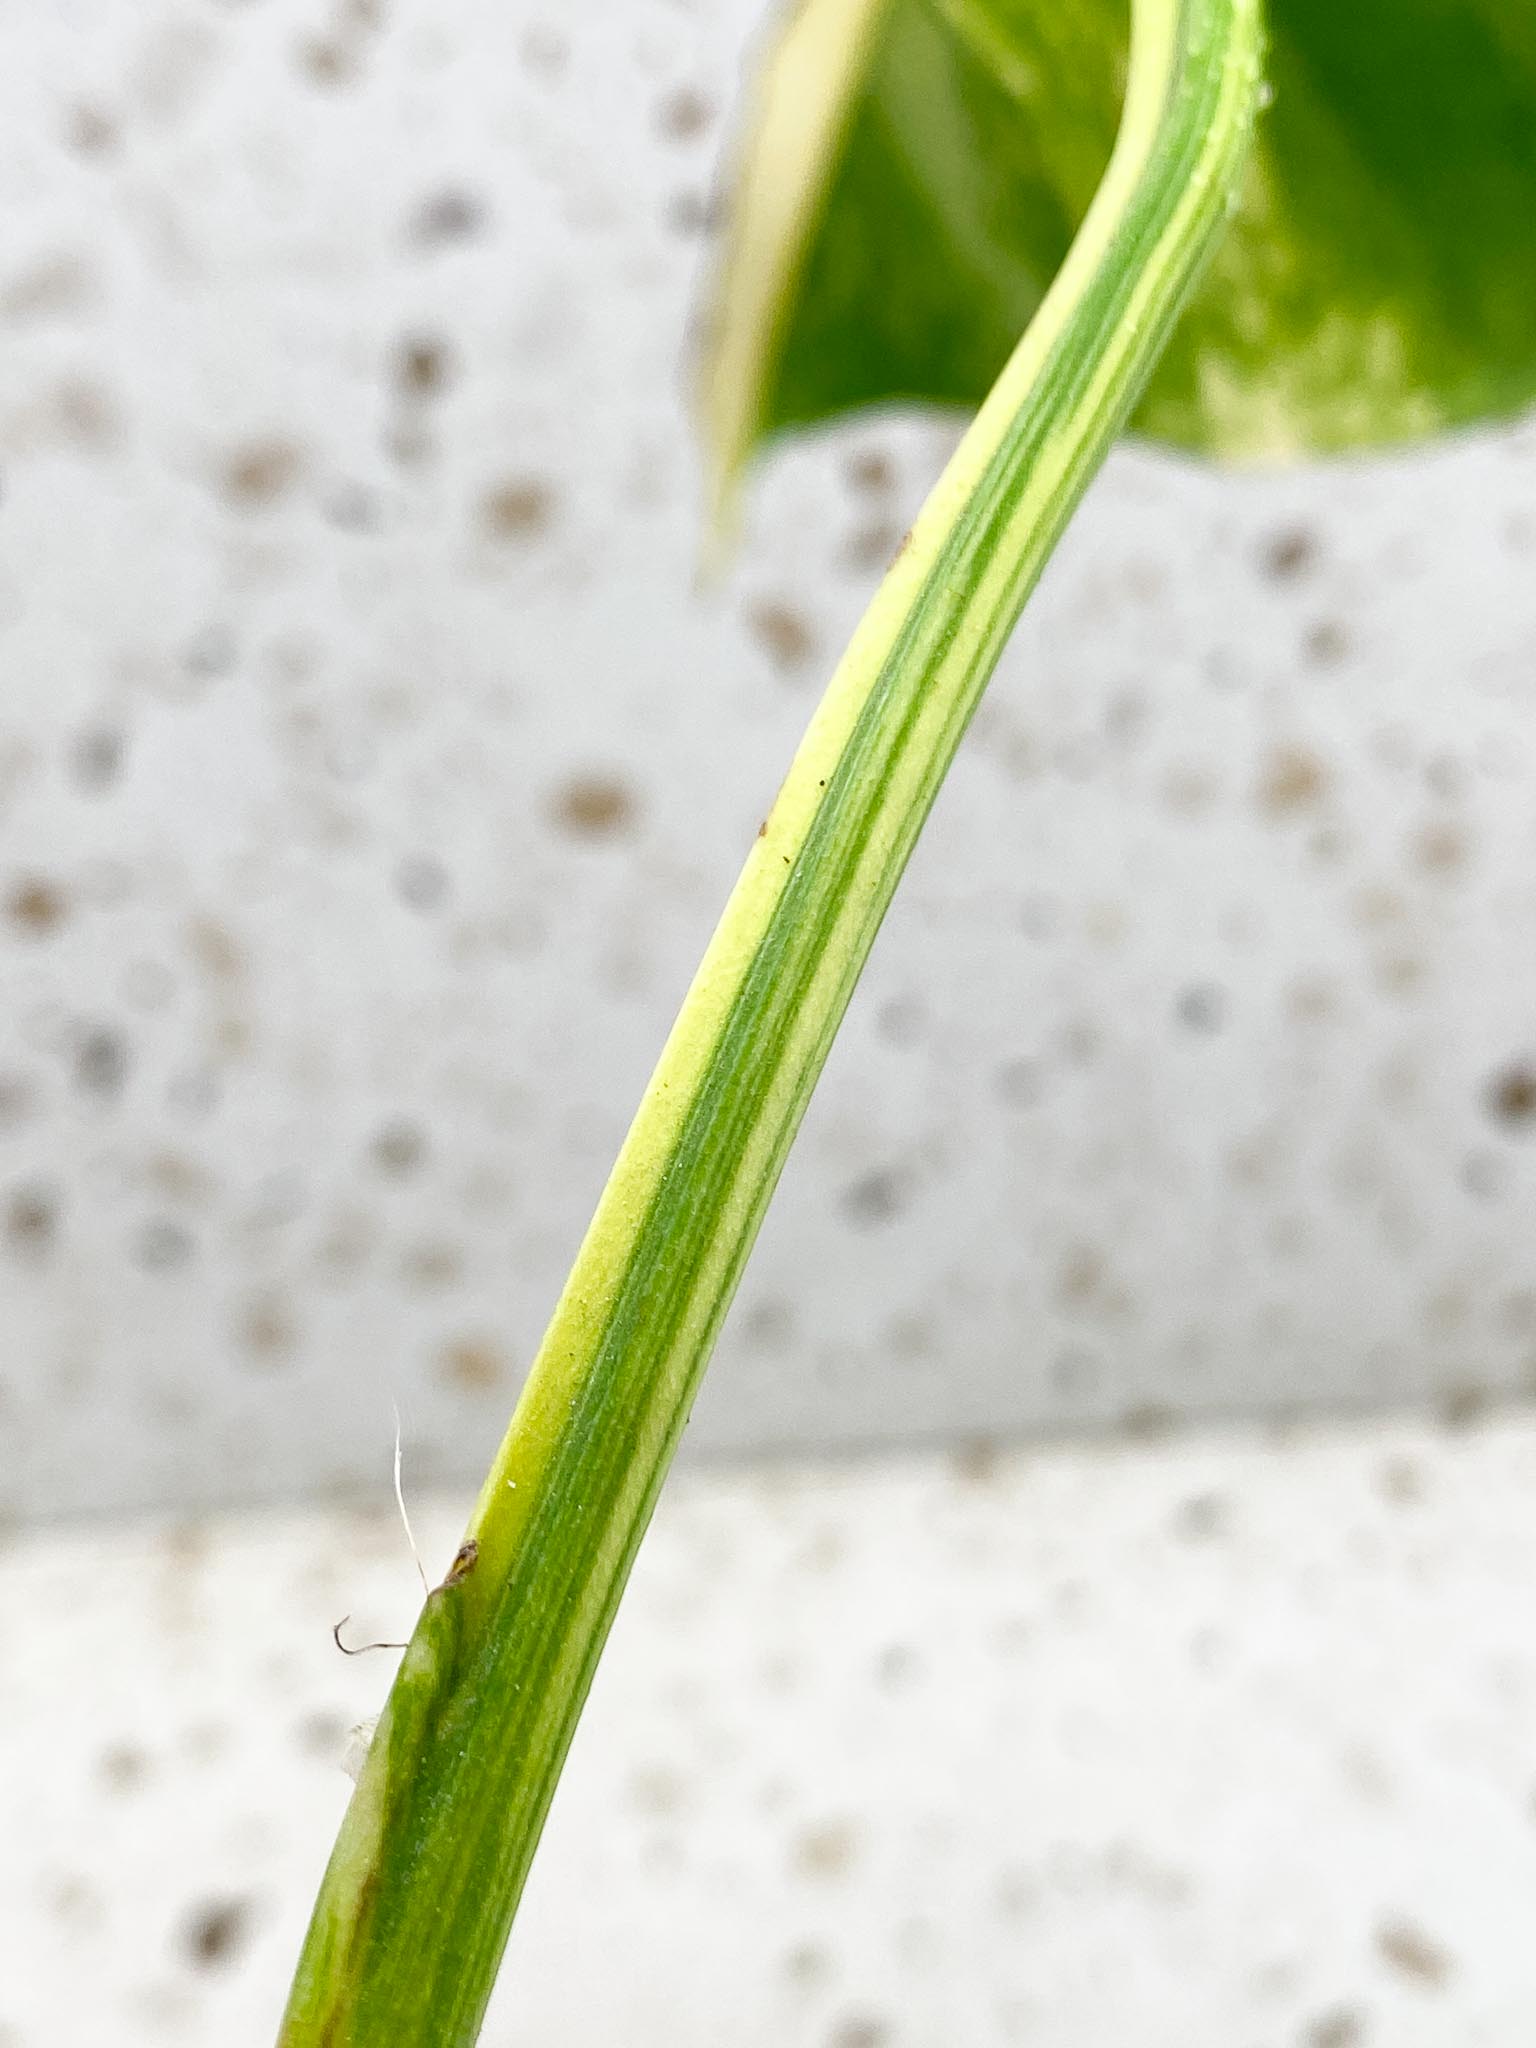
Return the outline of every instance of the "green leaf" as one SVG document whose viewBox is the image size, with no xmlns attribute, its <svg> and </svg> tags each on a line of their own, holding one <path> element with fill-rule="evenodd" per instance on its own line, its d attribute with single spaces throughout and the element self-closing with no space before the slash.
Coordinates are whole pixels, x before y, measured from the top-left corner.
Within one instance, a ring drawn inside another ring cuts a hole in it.
<svg viewBox="0 0 1536 2048">
<path fill-rule="evenodd" d="M 769 434 L 884 401 L 917 400 L 972 406 L 982 398 L 1061 260 L 1109 152 L 1119 95 L 1126 0 L 804 0 L 762 75 L 704 396 L 723 500 L 751 449 Z M 1247 461 L 1395 442 L 1518 411 L 1536 398 L 1536 7 L 1531 0 L 1271 0 L 1270 102 L 1232 225 L 1133 422 L 1145 435 Z M 796 80 L 805 48 L 828 36 L 851 48 L 836 70 L 837 90 L 806 106 Z"/>
<path fill-rule="evenodd" d="M 1141 388 L 1224 222 L 1248 138 L 1259 78 L 1258 0 L 1137 0 L 1135 49 L 1114 153 L 1065 263 L 927 504 L 846 653 L 757 838 L 625 1142 L 448 1579 L 429 1597 L 375 1736 L 316 1906 L 282 2034 L 283 2048 L 466 2048 L 475 2038 L 551 1796 L 624 1583 L 746 1257 L 838 1025 L 920 828 L 1021 607 Z"/>
</svg>

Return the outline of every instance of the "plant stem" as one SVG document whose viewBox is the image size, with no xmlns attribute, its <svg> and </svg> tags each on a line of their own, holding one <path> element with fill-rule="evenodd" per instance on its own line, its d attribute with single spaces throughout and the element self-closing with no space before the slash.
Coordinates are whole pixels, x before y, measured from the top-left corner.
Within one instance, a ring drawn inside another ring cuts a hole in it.
<svg viewBox="0 0 1536 2048">
<path fill-rule="evenodd" d="M 1261 70 L 1258 0 L 1135 0 L 1127 105 L 1112 161 L 1059 277 L 926 505 L 837 670 L 731 898 L 614 1169 L 448 1579 L 428 1597 L 324 1879 L 281 2038 L 288 2048 L 466 2048 L 475 2040 L 546 1811 L 625 1579 L 755 1233 L 833 1036 L 918 832 L 1025 598 L 1143 385 L 1233 200 Z"/>
</svg>

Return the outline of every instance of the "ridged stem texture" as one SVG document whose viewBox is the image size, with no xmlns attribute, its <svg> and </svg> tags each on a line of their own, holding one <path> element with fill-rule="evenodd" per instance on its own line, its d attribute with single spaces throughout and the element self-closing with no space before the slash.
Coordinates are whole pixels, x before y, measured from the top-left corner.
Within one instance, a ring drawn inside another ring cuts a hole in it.
<svg viewBox="0 0 1536 2048">
<path fill-rule="evenodd" d="M 400 1668 L 323 1883 L 280 2037 L 284 2048 L 467 2048 L 476 2038 L 544 1818 L 617 1603 L 726 1309 L 817 1076 L 919 830 L 1025 599 L 1132 405 L 1230 209 L 1257 98 L 1262 44 L 1257 0 L 1135 0 L 1127 97 L 1114 155 L 1061 273 L 927 503 L 841 662 L 760 833 L 667 1044 L 583 1244 L 453 1568 L 427 1601 Z"/>
</svg>

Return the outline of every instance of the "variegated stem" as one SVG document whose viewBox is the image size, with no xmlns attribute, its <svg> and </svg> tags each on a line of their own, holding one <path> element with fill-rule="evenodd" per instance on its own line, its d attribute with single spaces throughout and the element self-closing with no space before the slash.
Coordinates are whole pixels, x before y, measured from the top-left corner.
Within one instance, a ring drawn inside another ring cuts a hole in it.
<svg viewBox="0 0 1536 2048">
<path fill-rule="evenodd" d="M 840 665 L 752 851 L 659 1063 L 570 1276 L 450 1578 L 426 1602 L 326 1875 L 281 2036 L 286 2048 L 461 2048 L 475 2039 L 554 1786 L 637 1546 L 761 1217 L 836 1029 L 917 834 L 1023 602 L 1143 384 L 1231 204 L 1259 86 L 1259 0 L 1135 0 L 1129 89 L 1115 155 L 1058 279 L 926 505 Z"/>
</svg>

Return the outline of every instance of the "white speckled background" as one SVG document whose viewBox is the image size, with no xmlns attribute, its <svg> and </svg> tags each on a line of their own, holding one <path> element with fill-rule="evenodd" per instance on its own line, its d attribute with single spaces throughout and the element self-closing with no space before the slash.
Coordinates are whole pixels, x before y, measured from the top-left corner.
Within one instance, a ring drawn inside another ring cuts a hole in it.
<svg viewBox="0 0 1536 2048">
<path fill-rule="evenodd" d="M 728 581 L 697 589 L 698 465 L 681 394 L 716 167 L 761 1 L 53 0 L 0 14 L 0 1516 L 33 1524 L 0 1550 L 0 2048 L 267 2040 L 341 1803 L 344 1729 L 381 1700 L 391 1660 L 338 1658 L 330 1623 L 395 1634 L 416 1597 L 386 1489 L 394 1397 L 430 1558 L 445 1557 L 672 1012 L 830 663 L 946 450 L 946 426 L 872 418 L 770 466 Z M 1524 2048 L 1536 1989 L 1534 1425 L 1482 1404 L 1536 1391 L 1536 434 L 1527 428 L 1372 467 L 1242 480 L 1127 451 L 1110 465 L 1040 594 L 939 808 L 825 1079 L 695 1419 L 695 1445 L 812 1456 L 680 1475 L 646 1546 L 540 1855 L 487 2042 L 810 2048 Z M 1089 1440 L 998 1455 L 987 1439 L 1033 1433 Z"/>
<path fill-rule="evenodd" d="M 942 454 L 947 429 L 875 419 L 779 460 L 756 493 L 746 550 L 721 591 L 695 589 L 698 502 L 683 369 L 715 173 L 757 0 L 656 0 L 576 12 L 490 2 L 60 0 L 0 25 L 0 1239 L 5 1267 L 1 1493 L 10 1512 L 371 1491 L 399 1395 L 418 1479 L 462 1479 L 483 1465 L 678 997 L 829 665 Z M 1536 769 L 1528 739 L 1536 657 L 1536 442 L 1528 430 L 1354 471 L 1240 481 L 1133 451 L 1114 461 L 1054 568 L 936 815 L 826 1079 L 696 1418 L 695 1442 L 732 1449 L 1150 1421 L 1168 1415 L 1476 1399 L 1527 1390 L 1536 1338 Z"/>
<path fill-rule="evenodd" d="M 646 2048 L 1110 2048 L 1522 2048 L 1536 1997 L 1536 1658 L 1528 1615 L 1536 1558 L 1536 1435 L 1524 1420 L 1447 1437 L 1400 1424 L 1293 1440 L 1056 1449 L 996 1459 L 682 1476 L 663 1500 L 557 1796 L 484 2039 Z M 339 1659 L 328 1626 L 349 1608 L 361 1630 L 405 1627 L 420 1596 L 397 1524 L 333 1511 L 147 1529 L 115 1543 L 41 1537 L 0 1560 L 0 1696 L 9 1738 L 0 1752 L 0 1922 L 11 1963 L 0 1980 L 0 2039 L 7 2047 L 270 2042 L 310 1900 L 348 1789 L 336 1763 L 348 1723 L 378 1706 L 392 1659 Z M 419 1520 L 434 1567 L 450 1557 L 461 1523 L 450 1507 Z"/>
</svg>

